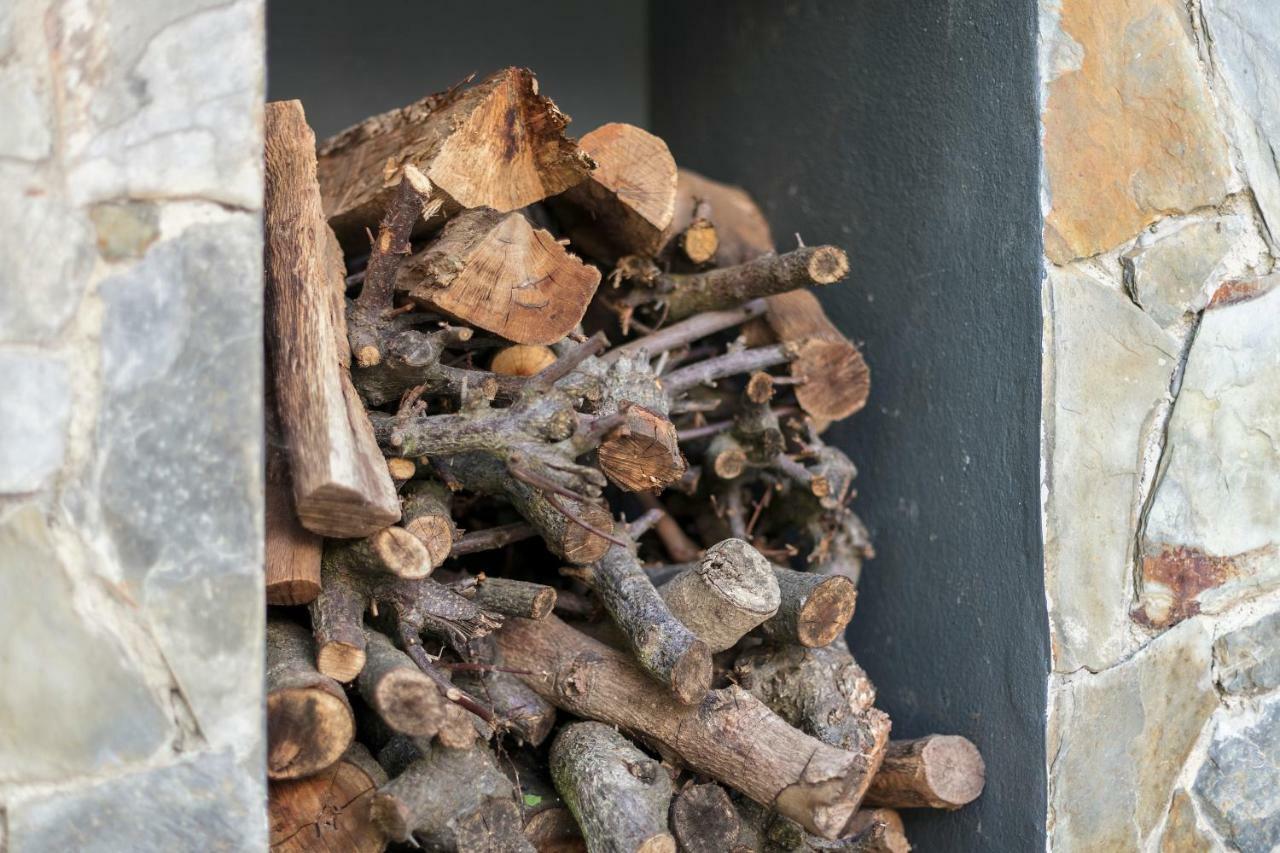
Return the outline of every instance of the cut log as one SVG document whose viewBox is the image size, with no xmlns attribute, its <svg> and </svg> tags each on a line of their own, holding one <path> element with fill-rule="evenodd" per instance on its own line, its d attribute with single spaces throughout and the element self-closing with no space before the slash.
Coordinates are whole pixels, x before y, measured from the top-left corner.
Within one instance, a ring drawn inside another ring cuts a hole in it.
<svg viewBox="0 0 1280 853">
<path fill-rule="evenodd" d="M 265 584 L 267 603 L 287 606 L 308 604 L 319 594 L 322 539 L 302 526 L 294 509 L 287 457 L 283 449 L 272 391 L 268 381 L 265 408 L 267 430 L 265 476 Z"/>
<path fill-rule="evenodd" d="M 431 556 L 424 545 L 409 531 L 401 527 L 386 527 L 363 539 L 344 541 L 331 541 L 326 545 L 324 561 L 351 572 L 376 574 L 381 573 L 407 579 L 424 578 L 430 574 L 434 567 Z"/>
<path fill-rule="evenodd" d="M 342 683 L 349 683 L 358 676 L 366 662 L 366 639 L 363 627 L 363 615 L 368 603 L 362 591 L 352 584 L 345 582 L 345 575 L 331 570 L 326 572 L 322 565 L 322 590 L 309 607 L 316 649 L 316 667 L 321 673 Z"/>
<path fill-rule="evenodd" d="M 982 793 L 985 780 L 985 765 L 977 748 L 967 739 L 960 736 L 933 735 L 919 739 L 891 742 L 885 754 L 884 762 L 868 790 L 867 804 L 894 808 L 919 808 L 956 809 L 973 801 Z"/>
<path fill-rule="evenodd" d="M 670 817 L 670 825 L 683 853 L 724 853 L 735 849 L 741 829 L 741 819 L 727 792 L 717 783 L 687 785 L 673 800 Z"/>
<path fill-rule="evenodd" d="M 767 221 L 751 197 L 742 189 L 716 182 L 690 170 L 680 168 L 678 176 L 676 208 L 671 225 L 672 233 L 679 233 L 690 227 L 700 217 L 710 220 L 714 225 L 717 241 L 713 262 L 719 267 L 734 266 L 775 250 Z"/>
<path fill-rule="evenodd" d="M 590 853 L 676 853 L 675 840 L 668 830 L 667 819 L 673 792 L 670 777 L 659 762 L 647 756 L 611 727 L 597 722 L 580 722 L 563 727 L 551 747 L 549 764 L 556 788 L 578 822 Z"/>
<path fill-rule="evenodd" d="M 708 549 L 696 567 L 677 576 L 662 587 L 661 594 L 674 616 L 684 624 L 714 653 L 731 648 L 747 633 L 775 614 L 780 604 L 779 589 L 772 566 L 754 547 L 740 539 L 726 539 Z"/>
<path fill-rule="evenodd" d="M 880 761 L 885 739 L 860 754 L 832 748 L 793 728 L 745 690 L 735 686 L 710 692 L 698 705 L 683 705 L 675 697 L 653 690 L 649 678 L 624 655 L 582 635 L 553 616 L 540 621 L 514 619 L 495 637 L 508 665 L 531 673 L 520 677 L 552 703 L 578 716 L 616 725 L 649 742 L 660 751 L 801 823 L 810 831 L 829 839 L 843 835 Z"/>
<path fill-rule="evenodd" d="M 680 480 L 687 469 L 687 463 L 679 447 L 676 429 L 666 417 L 648 408 L 637 405 L 628 408 L 623 415 L 625 421 L 605 437 L 597 451 L 600 469 L 614 484 L 626 491 L 637 492 L 660 490 Z"/>
<path fill-rule="evenodd" d="M 377 788 L 387 782 L 387 775 L 361 743 L 353 743 L 337 762 L 315 775 L 302 779 L 271 781 L 268 786 L 268 810 L 271 853 L 309 853 L 316 850 L 350 851 L 354 853 L 379 853 L 386 848 L 386 837 L 369 819 L 369 803 Z"/>
<path fill-rule="evenodd" d="M 384 635 L 376 631 L 366 630 L 366 662 L 358 677 L 359 692 L 366 703 L 377 711 L 382 721 L 393 730 L 400 733 L 429 739 L 435 736 L 445 722 L 448 707 L 452 704 L 440 693 L 439 687 Z"/>
<path fill-rule="evenodd" d="M 267 691 L 268 775 L 269 779 L 294 779 L 317 773 L 337 761 L 352 743 L 355 730 L 354 716 L 341 686 L 315 669 L 312 641 L 305 629 L 293 623 L 272 619 L 267 625 L 265 682 Z"/>
<path fill-rule="evenodd" d="M 828 318 L 817 298 L 809 291 L 797 290 L 769 297 L 766 320 L 778 340 L 800 343 L 800 353 L 791 369 L 792 375 L 802 380 L 795 389 L 797 401 L 803 410 L 822 424 L 848 417 L 865 407 L 870 391 L 870 371 L 858 348 L 843 335 Z"/>
<path fill-rule="evenodd" d="M 527 69 L 507 68 L 469 88 L 458 87 L 366 120 L 325 141 L 319 151 L 319 170 L 325 213 L 342 243 L 350 252 L 367 248 L 366 229 L 372 229 L 381 217 L 395 185 L 387 186 L 387 174 L 396 175 L 404 165 L 413 164 L 449 199 L 451 207 L 473 208 L 485 206 L 504 212 L 515 210 L 572 187 L 586 177 L 593 164 L 563 132 L 569 120 L 549 99 L 539 95 L 535 76 Z"/>
<path fill-rule="evenodd" d="M 710 687 L 712 672 L 711 654 L 706 645 L 674 615 L 639 564 L 633 551 L 618 545 L 612 545 L 601 560 L 580 575 L 591 587 L 625 638 L 640 667 L 665 686 L 682 704 L 699 703 Z"/>
<path fill-rule="evenodd" d="M 576 821 L 555 788 L 543 758 L 526 750 L 508 754 L 501 767 L 513 781 L 520 797 L 525 836 L 540 853 L 588 853 L 586 846 Z"/>
<path fill-rule="evenodd" d="M 395 490 L 366 414 L 350 379 L 343 304 L 344 270 L 341 253 L 322 215 L 316 178 L 315 141 L 298 100 L 267 104 L 265 122 L 265 239 L 267 342 L 271 352 L 277 405 L 292 478 L 295 509 L 303 526 L 323 536 L 363 537 L 398 520 L 400 510 Z"/>
<path fill-rule="evenodd" d="M 515 801 L 511 783 L 498 768 L 491 750 L 481 745 L 468 749 L 451 749 L 436 744 L 426 749 L 423 754 L 375 794 L 370 805 L 371 819 L 390 839 L 401 842 L 413 840 L 432 849 L 444 849 L 467 853 L 533 853 L 534 849 L 523 836 L 521 816 Z"/>
<path fill-rule="evenodd" d="M 469 642 L 462 654 L 465 662 L 479 668 L 474 670 L 458 669 L 453 673 L 454 684 L 486 702 L 496 716 L 524 742 L 536 747 L 541 745 L 549 735 L 556 721 L 556 709 L 513 674 L 506 671 L 505 662 L 492 637 L 486 636 Z"/>
<path fill-rule="evenodd" d="M 811 649 L 798 646 L 762 647 L 747 650 L 736 660 L 735 671 L 738 683 L 790 724 L 823 742 L 843 749 L 858 750 L 886 742 L 889 729 L 889 718 L 872 706 L 875 696 L 874 686 L 840 642 L 824 648 Z"/>
<path fill-rule="evenodd" d="M 759 626 L 761 635 L 776 643 L 789 643 L 816 648 L 827 646 L 842 635 L 855 610 L 857 591 L 852 581 L 840 575 L 827 575 L 811 572 L 799 572 L 775 566 L 774 571 L 780 592 L 780 605 L 775 615 Z"/>
<path fill-rule="evenodd" d="M 611 262 L 624 255 L 656 255 L 666 241 L 666 232 L 674 216 L 677 187 L 677 166 L 665 142 L 641 128 L 623 123 L 610 123 L 586 134 L 579 145 L 597 164 L 589 177 L 555 200 L 554 207 L 573 245 L 594 258 Z"/>
<path fill-rule="evenodd" d="M 490 369 L 496 374 L 525 377 L 532 376 L 554 363 L 556 355 L 548 346 L 517 344 L 503 349 L 496 353 L 491 362 Z"/>
<path fill-rule="evenodd" d="M 442 484 L 428 480 L 420 480 L 407 485 L 402 493 L 402 522 L 404 529 L 420 543 L 428 554 L 432 568 L 439 567 L 449 556 L 458 533 L 451 516 L 452 493 Z"/>
<path fill-rule="evenodd" d="M 697 216 L 680 235 L 677 240 L 677 245 L 683 255 L 694 265 L 703 265 L 713 260 L 719 248 L 719 237 L 714 223 L 704 216 Z"/>
<path fill-rule="evenodd" d="M 397 484 L 407 482 L 413 478 L 417 472 L 417 465 L 413 460 L 401 457 L 392 457 L 387 459 L 387 467 L 393 481 Z"/>
<path fill-rule="evenodd" d="M 910 853 L 911 847 L 907 839 L 902 819 L 896 811 L 887 808 L 861 809 L 855 817 L 853 828 L 858 838 L 856 853 Z"/>
<path fill-rule="evenodd" d="M 416 303 L 435 309 L 520 344 L 552 344 L 577 327 L 600 282 L 600 272 L 566 251 L 549 232 L 534 228 L 519 212 L 501 213 L 488 207 L 465 211 L 450 221 L 431 245 L 403 262 L 397 275 L 396 289 L 407 292 Z"/>
</svg>

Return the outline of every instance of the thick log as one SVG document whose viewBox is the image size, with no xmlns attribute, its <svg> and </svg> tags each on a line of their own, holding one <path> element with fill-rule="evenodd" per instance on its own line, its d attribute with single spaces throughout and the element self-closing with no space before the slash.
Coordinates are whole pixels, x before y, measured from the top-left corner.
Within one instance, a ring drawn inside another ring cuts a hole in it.
<svg viewBox="0 0 1280 853">
<path fill-rule="evenodd" d="M 647 756 L 611 727 L 597 722 L 580 722 L 564 727 L 552 745 L 549 758 L 550 770 L 557 790 L 577 820 L 590 853 L 675 853 L 676 841 L 668 830 L 667 819 L 673 792 L 670 777 L 659 762 Z"/>
<path fill-rule="evenodd" d="M 699 703 L 710 687 L 712 672 L 711 656 L 707 645 L 673 614 L 644 571 L 632 550 L 613 544 L 600 561 L 582 573 L 582 577 L 591 587 L 625 638 L 640 667 L 665 686 L 682 704 Z"/>
<path fill-rule="evenodd" d="M 580 146 L 597 164 L 589 177 L 555 200 L 554 207 L 573 245 L 593 257 L 609 262 L 627 254 L 656 255 L 666 241 L 666 232 L 674 216 L 677 187 L 677 166 L 665 142 L 641 128 L 623 123 L 609 123 L 587 134 L 580 140 Z"/>
<path fill-rule="evenodd" d="M 340 541 L 330 541 L 325 547 L 324 562 L 357 573 L 385 574 L 407 579 L 423 578 L 429 575 L 434 567 L 430 554 L 425 546 L 409 531 L 401 527 L 386 527 L 363 539 Z"/>
<path fill-rule="evenodd" d="M 679 447 L 676 429 L 664 415 L 643 406 L 636 405 L 628 408 L 622 416 L 626 420 L 605 437 L 598 448 L 597 455 L 601 471 L 616 485 L 626 491 L 637 492 L 660 490 L 680 480 L 687 469 L 687 463 Z"/>
<path fill-rule="evenodd" d="M 467 749 L 452 749 L 436 744 L 424 750 L 422 756 L 407 767 L 374 795 L 370 807 L 372 821 L 393 841 L 407 842 L 413 839 L 429 847 L 468 853 L 532 853 L 534 849 L 523 836 L 520 812 L 515 802 L 511 783 L 499 769 L 490 750 L 482 745 Z"/>
<path fill-rule="evenodd" d="M 713 783 L 687 785 L 676 796 L 671 806 L 670 825 L 683 853 L 724 853 L 736 850 L 741 829 L 741 819 L 730 797 L 720 785 Z"/>
<path fill-rule="evenodd" d="M 887 740 L 889 719 L 872 706 L 875 696 L 874 686 L 840 642 L 824 648 L 812 649 L 799 646 L 761 647 L 747 650 L 736 660 L 735 671 L 738 683 L 790 724 L 823 742 L 843 749 L 862 750 L 873 744 L 883 745 Z"/>
<path fill-rule="evenodd" d="M 319 173 L 326 217 L 349 252 L 366 248 L 365 232 L 378 222 L 395 187 L 386 185 L 388 172 L 394 176 L 404 165 L 413 164 L 449 199 L 451 209 L 489 206 L 503 212 L 516 210 L 571 187 L 585 178 L 593 164 L 563 132 L 569 120 L 549 99 L 539 95 L 534 75 L 526 69 L 506 68 L 470 88 L 456 87 L 395 110 L 372 117 L 326 140 L 319 150 Z"/>
<path fill-rule="evenodd" d="M 976 799 L 982 792 L 985 780 L 985 765 L 979 752 L 972 742 L 961 736 L 932 735 L 920 739 L 890 742 L 885 754 L 884 763 L 873 781 L 866 800 L 868 804 L 893 808 L 919 808 L 956 809 Z"/>
<path fill-rule="evenodd" d="M 452 705 L 441 693 L 436 683 L 423 673 L 416 664 L 384 635 L 377 631 L 366 630 L 366 662 L 357 680 L 360 693 L 365 702 L 377 712 L 384 723 L 396 732 L 428 739 L 434 737 L 446 721 L 447 709 Z"/>
<path fill-rule="evenodd" d="M 418 480 L 407 485 L 402 492 L 402 523 L 404 528 L 425 548 L 432 568 L 438 567 L 449 557 L 458 533 L 451 516 L 452 493 L 442 484 L 428 480 Z"/>
<path fill-rule="evenodd" d="M 268 103 L 265 118 L 265 240 L 267 339 L 275 372 L 276 400 L 291 473 L 295 508 L 304 528 L 331 537 L 363 537 L 400 519 L 395 490 L 366 415 L 350 379 L 343 304 L 344 272 L 342 256 L 321 212 L 314 148 L 315 141 L 298 101 Z"/>
<path fill-rule="evenodd" d="M 780 603 L 779 588 L 772 566 L 754 547 L 740 539 L 726 539 L 708 549 L 696 567 L 680 574 L 662 587 L 661 593 L 673 615 L 689 628 L 714 653 L 731 648 L 745 635 L 777 612 Z"/>
<path fill-rule="evenodd" d="M 549 232 L 535 228 L 518 212 L 502 213 L 487 207 L 464 211 L 449 222 L 429 247 L 407 259 L 399 268 L 395 286 L 419 303 L 520 344 L 549 344 L 557 342 L 578 325 L 599 284 L 601 273 L 565 250 Z"/>
<path fill-rule="evenodd" d="M 576 715 L 619 726 L 694 769 L 801 823 L 810 831 L 828 838 L 843 836 L 878 765 L 887 736 L 860 753 L 839 750 L 819 742 L 786 723 L 752 695 L 736 686 L 712 691 L 698 705 L 685 705 L 666 693 L 653 690 L 649 679 L 628 657 L 582 635 L 553 616 L 541 621 L 513 620 L 495 637 L 508 665 L 531 672 L 521 678 L 551 702 Z"/>
<path fill-rule="evenodd" d="M 828 575 L 812 572 L 799 572 L 775 566 L 774 572 L 780 592 L 780 605 L 776 613 L 759 627 L 760 635 L 776 643 L 787 643 L 816 648 L 827 646 L 842 635 L 855 610 L 857 591 L 852 581 L 840 575 Z"/>
<path fill-rule="evenodd" d="M 267 624 L 265 682 L 267 691 L 268 777 L 272 779 L 293 779 L 317 773 L 337 761 L 350 745 L 354 737 L 355 725 L 352 710 L 340 685 L 317 671 L 313 662 L 314 650 L 307 630 L 293 623 L 272 619 Z"/>
<path fill-rule="evenodd" d="M 271 781 L 268 786 L 268 810 L 271 853 L 307 853 L 318 850 L 350 851 L 354 853 L 379 853 L 386 848 L 386 837 L 369 819 L 369 803 L 376 789 L 387 782 L 387 775 L 361 743 L 352 743 L 345 754 L 334 764 L 315 775 L 302 779 Z"/>
</svg>

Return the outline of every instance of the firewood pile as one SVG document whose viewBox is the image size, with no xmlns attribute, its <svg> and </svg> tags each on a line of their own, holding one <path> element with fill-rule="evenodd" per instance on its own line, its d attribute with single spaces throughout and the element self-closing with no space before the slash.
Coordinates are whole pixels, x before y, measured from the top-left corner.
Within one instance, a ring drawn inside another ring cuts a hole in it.
<svg viewBox="0 0 1280 853">
<path fill-rule="evenodd" d="M 850 261 L 842 248 L 821 244 L 777 252 L 764 218 L 746 193 L 678 168 L 663 141 L 637 127 L 610 123 L 575 141 L 529 71 L 511 68 L 365 121 L 318 145 L 297 100 L 267 104 L 265 251 L 268 343 L 267 698 L 272 845 L 275 850 L 381 850 L 389 845 L 452 851 L 900 851 L 909 849 L 896 808 L 959 808 L 982 791 L 983 761 L 966 739 L 941 735 L 894 742 L 872 686 L 842 640 L 871 543 L 850 505 L 856 468 L 821 436 L 829 424 L 858 412 L 868 396 L 869 372 L 858 350 L 827 318 L 810 289 L 846 279 Z"/>
</svg>

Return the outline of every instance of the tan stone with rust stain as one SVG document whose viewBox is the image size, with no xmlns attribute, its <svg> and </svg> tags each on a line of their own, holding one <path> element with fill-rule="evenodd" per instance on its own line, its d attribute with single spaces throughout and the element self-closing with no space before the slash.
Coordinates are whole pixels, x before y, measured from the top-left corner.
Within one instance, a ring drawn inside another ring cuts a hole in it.
<svg viewBox="0 0 1280 853">
<path fill-rule="evenodd" d="M 1197 824 L 1194 807 L 1186 791 L 1179 790 L 1174 796 L 1161 840 L 1159 853 L 1206 853 L 1220 848 L 1204 834 Z"/>
<path fill-rule="evenodd" d="M 1213 101 L 1198 62 L 1185 4 L 1176 0 L 1063 0 L 1057 30 L 1041 36 L 1069 45 L 1078 67 L 1062 68 L 1048 83 L 1044 114 L 1044 163 L 1050 206 L 1045 225 L 1045 253 L 1058 264 L 1115 248 L 1162 216 L 1220 202 L 1228 192 L 1233 180 L 1224 138 L 1218 128 Z"/>
</svg>

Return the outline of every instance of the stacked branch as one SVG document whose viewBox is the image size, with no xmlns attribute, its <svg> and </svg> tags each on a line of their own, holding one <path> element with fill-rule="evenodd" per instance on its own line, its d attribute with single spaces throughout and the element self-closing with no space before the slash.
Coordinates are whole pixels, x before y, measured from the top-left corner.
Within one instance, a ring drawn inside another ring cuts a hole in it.
<svg viewBox="0 0 1280 853">
<path fill-rule="evenodd" d="M 870 682 L 839 639 L 854 613 L 857 577 L 872 548 L 851 506 L 856 467 L 820 436 L 826 425 L 861 408 L 869 388 L 865 363 L 809 291 L 845 280 L 852 266 L 843 248 L 819 244 L 776 253 L 764 217 L 745 193 L 679 169 L 663 141 L 632 125 L 607 124 L 575 142 L 528 70 L 511 68 L 362 122 L 317 148 L 297 101 L 267 106 L 266 264 L 269 350 L 268 603 L 305 606 L 268 620 L 268 710 L 273 846 L 280 850 L 381 849 L 390 842 L 456 851 L 905 850 L 896 808 L 957 808 L 981 791 L 982 761 L 966 740 L 941 736 L 893 743 Z"/>
</svg>

